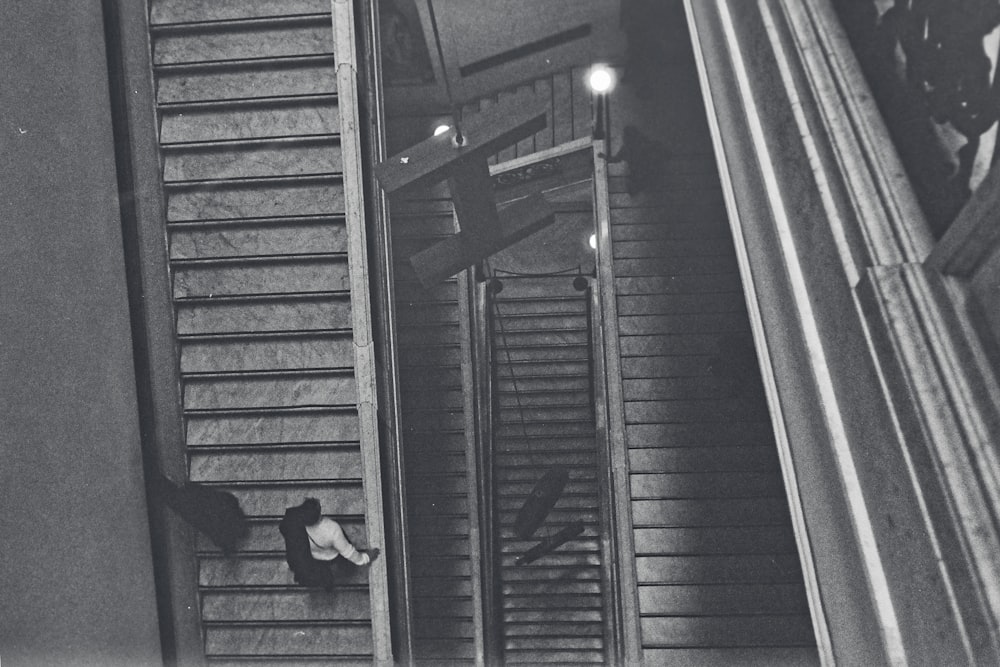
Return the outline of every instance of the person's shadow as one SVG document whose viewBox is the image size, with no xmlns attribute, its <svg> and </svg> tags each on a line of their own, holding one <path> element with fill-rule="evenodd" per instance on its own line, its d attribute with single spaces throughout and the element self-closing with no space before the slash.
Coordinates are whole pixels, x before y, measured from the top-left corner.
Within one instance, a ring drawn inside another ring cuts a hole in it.
<svg viewBox="0 0 1000 667">
<path fill-rule="evenodd" d="M 236 497 L 231 493 L 190 481 L 180 484 L 174 482 L 157 470 L 150 478 L 150 484 L 153 496 L 169 507 L 194 528 L 206 536 L 228 556 L 234 553 L 239 542 L 249 534 L 249 523 Z"/>
</svg>

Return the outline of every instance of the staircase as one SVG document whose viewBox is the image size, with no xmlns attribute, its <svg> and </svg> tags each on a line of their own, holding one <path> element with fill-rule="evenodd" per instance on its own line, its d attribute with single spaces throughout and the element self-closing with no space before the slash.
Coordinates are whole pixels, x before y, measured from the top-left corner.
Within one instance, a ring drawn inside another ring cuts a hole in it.
<svg viewBox="0 0 1000 667">
<path fill-rule="evenodd" d="M 355 367 L 355 345 L 359 340 L 351 321 L 360 296 L 352 303 L 351 230 L 345 218 L 345 174 L 341 156 L 340 115 L 338 100 L 330 3 L 321 1 L 210 3 L 187 0 L 153 0 L 149 17 L 169 255 L 190 479 L 234 493 L 251 520 L 251 533 L 233 557 L 224 557 L 207 542 L 198 543 L 199 585 L 205 656 L 211 665 L 368 663 L 388 656 L 388 629 L 384 606 L 384 562 L 358 572 L 333 595 L 303 589 L 292 582 L 277 524 L 285 509 L 310 495 L 342 523 L 352 543 L 362 548 L 380 532 L 381 515 L 369 503 L 378 490 L 376 442 L 362 437 L 365 422 L 359 417 L 358 388 L 368 370 Z"/>
<path fill-rule="evenodd" d="M 651 664 L 694 665 L 811 665 L 819 662 L 775 437 L 758 364 L 724 200 L 703 108 L 682 2 L 635 2 L 639 31 L 655 37 L 669 56 L 644 73 L 650 77 L 641 90 L 625 84 L 611 98 L 612 137 L 622 137 L 631 125 L 651 142 L 626 150 L 627 162 L 608 165 L 612 255 L 621 364 L 635 575 L 638 586 L 639 637 L 644 660 Z"/>
<path fill-rule="evenodd" d="M 598 466 L 603 465 L 598 453 L 591 383 L 591 355 L 589 291 L 576 291 L 572 275 L 549 278 L 503 278 L 503 290 L 492 298 L 491 333 L 496 404 L 494 425 L 493 474 L 499 552 L 497 568 L 502 601 L 501 633 L 505 663 L 602 663 L 606 661 L 604 590 L 600 539 L 603 531 Z M 569 482 L 547 518 L 530 540 L 520 540 L 512 529 L 518 511 L 545 470 L 558 465 L 569 471 Z M 532 563 L 517 566 L 515 559 L 543 539 L 576 522 L 582 522 L 585 532 Z"/>
<path fill-rule="evenodd" d="M 405 259 L 453 231 L 451 200 L 434 198 L 433 194 L 423 193 L 392 202 L 392 236 L 395 264 L 396 311 L 398 326 L 402 436 L 410 542 L 411 595 L 413 602 L 413 653 L 416 661 L 437 664 L 473 662 L 476 654 L 475 610 L 472 533 L 470 483 L 474 483 L 469 463 L 463 387 L 460 317 L 461 284 L 455 278 L 428 289 L 423 288 Z"/>
<path fill-rule="evenodd" d="M 481 606 L 478 560 L 479 555 L 475 461 L 470 445 L 474 418 L 462 366 L 469 363 L 469 330 L 462 304 L 467 297 L 463 282 L 454 278 L 428 289 L 421 286 L 410 266 L 407 258 L 454 232 L 453 209 L 445 183 L 407 190 L 392 198 L 390 209 L 400 376 L 400 404 L 412 583 L 413 651 L 416 661 L 434 664 L 473 662 L 483 650 L 484 629 L 478 626 Z M 547 128 L 492 157 L 490 163 L 521 157 L 590 134 L 590 99 L 583 85 L 583 69 L 558 73 L 465 105 L 462 113 L 468 116 L 529 89 L 552 100 Z M 428 118 L 407 116 L 409 109 L 387 110 L 387 141 L 390 154 L 427 138 Z"/>
</svg>

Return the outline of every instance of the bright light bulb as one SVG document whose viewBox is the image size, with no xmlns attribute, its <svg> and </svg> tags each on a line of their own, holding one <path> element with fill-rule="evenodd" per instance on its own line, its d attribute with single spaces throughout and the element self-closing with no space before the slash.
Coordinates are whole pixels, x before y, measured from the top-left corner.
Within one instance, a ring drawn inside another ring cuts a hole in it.
<svg viewBox="0 0 1000 667">
<path fill-rule="evenodd" d="M 588 81 L 591 88 L 595 93 L 605 93 L 611 90 L 614 84 L 614 77 L 612 71 L 604 66 L 600 65 L 594 67 L 591 71 L 589 75 Z"/>
<path fill-rule="evenodd" d="M 592 249 L 596 249 L 597 247 L 597 239 L 596 234 L 592 234 L 589 238 L 589 244 Z"/>
<path fill-rule="evenodd" d="M 442 124 L 435 128 L 433 132 L 434 136 L 438 136 L 450 130 L 451 129 L 450 125 Z"/>
</svg>

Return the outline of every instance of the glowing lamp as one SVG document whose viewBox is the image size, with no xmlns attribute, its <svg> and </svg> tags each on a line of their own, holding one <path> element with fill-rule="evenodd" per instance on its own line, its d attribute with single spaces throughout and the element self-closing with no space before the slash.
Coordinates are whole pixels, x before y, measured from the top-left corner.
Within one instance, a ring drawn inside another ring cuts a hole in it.
<svg viewBox="0 0 1000 667">
<path fill-rule="evenodd" d="M 588 77 L 588 83 L 592 91 L 596 93 L 601 94 L 608 92 L 613 88 L 615 80 L 614 75 L 611 69 L 603 65 L 599 65 L 592 68 Z"/>
</svg>

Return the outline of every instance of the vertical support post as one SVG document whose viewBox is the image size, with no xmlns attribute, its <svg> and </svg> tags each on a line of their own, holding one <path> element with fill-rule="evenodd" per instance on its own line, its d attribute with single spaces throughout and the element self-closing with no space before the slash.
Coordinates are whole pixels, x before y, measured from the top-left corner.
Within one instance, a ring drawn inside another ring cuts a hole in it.
<svg viewBox="0 0 1000 667">
<path fill-rule="evenodd" d="M 356 57 L 353 7 L 351 0 L 333 0 L 332 12 L 343 164 L 346 219 L 356 380 L 358 395 L 357 401 L 366 511 L 366 526 L 369 544 L 384 545 L 384 537 L 381 472 L 378 437 L 376 372 L 372 331 L 363 186 Z M 376 664 L 393 664 L 390 627 L 386 562 L 384 558 L 375 561 L 371 567 L 369 589 L 372 621 L 373 659 Z"/>
</svg>

